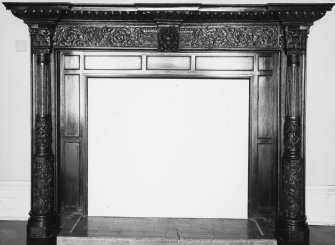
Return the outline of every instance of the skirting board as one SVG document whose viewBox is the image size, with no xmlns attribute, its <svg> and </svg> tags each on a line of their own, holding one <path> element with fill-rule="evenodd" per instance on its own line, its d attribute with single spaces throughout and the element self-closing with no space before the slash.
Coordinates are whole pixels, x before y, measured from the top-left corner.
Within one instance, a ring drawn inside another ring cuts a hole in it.
<svg viewBox="0 0 335 245">
<path fill-rule="evenodd" d="M 0 220 L 27 220 L 29 216 L 28 214 L 30 209 L 30 181 L 0 181 Z"/>
<path fill-rule="evenodd" d="M 335 225 L 335 186 L 306 186 L 306 212 L 308 223 L 311 225 Z"/>
<path fill-rule="evenodd" d="M 0 181 L 0 220 L 28 220 L 28 213 L 30 209 L 30 181 Z M 308 223 L 311 225 L 335 225 L 335 186 L 306 186 L 306 212 L 308 219 Z"/>
</svg>

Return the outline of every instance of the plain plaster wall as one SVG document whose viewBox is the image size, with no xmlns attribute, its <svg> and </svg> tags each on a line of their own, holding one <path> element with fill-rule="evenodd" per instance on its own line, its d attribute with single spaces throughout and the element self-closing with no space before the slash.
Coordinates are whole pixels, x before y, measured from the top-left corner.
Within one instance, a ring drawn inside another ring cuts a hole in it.
<svg viewBox="0 0 335 245">
<path fill-rule="evenodd" d="M 29 183 L 30 179 L 30 60 L 29 35 L 27 26 L 21 21 L 0 5 L 0 72 L 1 76 L 0 81 L 0 181 L 21 181 Z M 333 152 L 335 148 L 335 100 L 334 92 L 335 86 L 333 75 L 335 65 L 333 60 L 335 56 L 335 8 L 332 12 L 328 12 L 325 17 L 315 23 L 311 30 L 308 41 L 307 82 L 307 146 L 306 164 L 307 186 L 335 186 L 335 162 Z M 195 3 L 254 3 L 277 2 L 290 2 L 288 1 L 216 1 L 193 1 L 189 0 L 182 2 Z M 27 43 L 27 51 L 16 51 L 16 44 L 18 49 L 22 49 L 22 40 Z M 118 3 L 149 2 L 158 2 L 156 1 L 137 1 L 125 0 Z M 71 2 L 94 2 L 92 1 L 76 1 Z M 100 2 L 111 3 L 110 1 L 98 1 Z M 301 3 L 307 1 L 294 1 Z M 322 1 L 326 3 L 335 1 Z"/>
</svg>

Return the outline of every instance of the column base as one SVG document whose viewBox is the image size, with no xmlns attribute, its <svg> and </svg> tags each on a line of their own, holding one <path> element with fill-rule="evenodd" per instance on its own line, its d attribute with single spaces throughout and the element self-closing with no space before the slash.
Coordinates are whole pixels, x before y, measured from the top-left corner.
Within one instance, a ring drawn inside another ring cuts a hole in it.
<svg viewBox="0 0 335 245">
<path fill-rule="evenodd" d="M 276 221 L 276 233 L 279 245 L 287 245 L 285 244 L 294 245 L 305 245 L 309 244 L 309 230 L 308 225 L 306 221 L 306 216 L 305 218 L 298 220 L 292 220 L 280 218 Z"/>
<path fill-rule="evenodd" d="M 54 213 L 46 215 L 37 215 L 32 212 L 29 213 L 30 217 L 27 226 L 27 235 L 28 239 L 42 239 L 55 237 L 58 235 L 59 231 L 60 222 L 59 215 L 58 213 Z"/>
</svg>

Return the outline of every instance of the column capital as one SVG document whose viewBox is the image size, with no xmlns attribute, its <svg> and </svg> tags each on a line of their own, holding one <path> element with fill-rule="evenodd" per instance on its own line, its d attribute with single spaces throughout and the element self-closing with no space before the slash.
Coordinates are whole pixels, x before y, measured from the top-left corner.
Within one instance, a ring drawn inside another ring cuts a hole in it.
<svg viewBox="0 0 335 245">
<path fill-rule="evenodd" d="M 284 37 L 285 35 L 284 42 L 284 47 L 287 54 L 302 54 L 306 51 L 307 37 L 308 39 L 309 30 L 309 26 L 295 25 L 286 25 L 284 29 Z"/>
<path fill-rule="evenodd" d="M 42 49 L 51 49 L 52 47 L 52 42 L 54 33 L 55 25 L 53 24 L 31 24 L 27 26 L 29 26 L 29 30 L 31 38 L 32 51 L 35 52 L 35 50 Z"/>
</svg>

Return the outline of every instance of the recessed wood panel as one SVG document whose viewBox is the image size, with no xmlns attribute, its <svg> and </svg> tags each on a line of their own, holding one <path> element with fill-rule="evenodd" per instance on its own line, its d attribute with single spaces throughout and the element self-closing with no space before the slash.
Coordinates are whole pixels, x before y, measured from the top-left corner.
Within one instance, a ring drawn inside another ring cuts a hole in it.
<svg viewBox="0 0 335 245">
<path fill-rule="evenodd" d="M 80 101 L 79 92 L 80 94 L 79 88 L 80 84 L 79 83 L 79 75 L 65 75 L 65 82 L 64 86 L 65 94 L 65 106 L 64 110 L 65 116 L 65 135 L 68 136 L 79 136 L 80 128 L 80 124 L 79 120 L 80 114 Z"/>
<path fill-rule="evenodd" d="M 274 112 L 273 86 L 272 83 L 271 85 L 272 80 L 270 76 L 259 76 L 258 81 L 258 121 L 257 119 L 258 128 L 257 126 L 258 132 L 258 138 L 271 138 L 272 136 L 272 132 Z"/>
<path fill-rule="evenodd" d="M 147 58 L 147 69 L 150 70 L 190 70 L 191 68 L 191 57 L 173 57 L 159 56 L 161 57 L 155 56 L 150 56 L 148 57 Z"/>
<path fill-rule="evenodd" d="M 265 56 L 263 57 L 259 57 L 258 60 L 258 70 L 262 71 L 266 71 L 273 70 L 273 64 L 274 66 L 273 61 L 274 63 L 273 58 L 272 56 Z"/>
<path fill-rule="evenodd" d="M 74 55 L 67 55 L 69 56 L 64 56 L 64 68 L 67 70 L 76 70 L 80 69 L 80 56 Z"/>
<path fill-rule="evenodd" d="M 85 56 L 85 69 L 92 70 L 90 69 L 103 70 L 138 70 L 142 69 L 142 60 L 141 56 Z"/>
<path fill-rule="evenodd" d="M 226 71 L 230 70 L 232 71 L 253 70 L 253 63 L 254 57 L 250 56 L 236 57 L 211 57 L 207 56 L 205 57 L 199 56 L 197 57 L 196 58 L 196 70 L 207 70 Z"/>
<path fill-rule="evenodd" d="M 273 165 L 272 158 L 273 160 L 272 149 L 272 144 L 258 144 L 258 163 L 257 161 L 258 167 L 258 207 L 260 209 L 269 209 L 270 206 L 271 208 L 272 193 L 272 189 L 273 175 Z"/>
<path fill-rule="evenodd" d="M 65 194 L 64 199 L 66 207 L 71 208 L 77 208 L 80 204 L 80 190 L 79 186 L 80 172 L 80 164 L 79 158 L 80 160 L 79 149 L 79 143 L 64 143 L 64 157 L 65 161 L 64 165 L 65 171 L 65 176 L 62 177 L 62 183 L 66 191 Z"/>
</svg>

